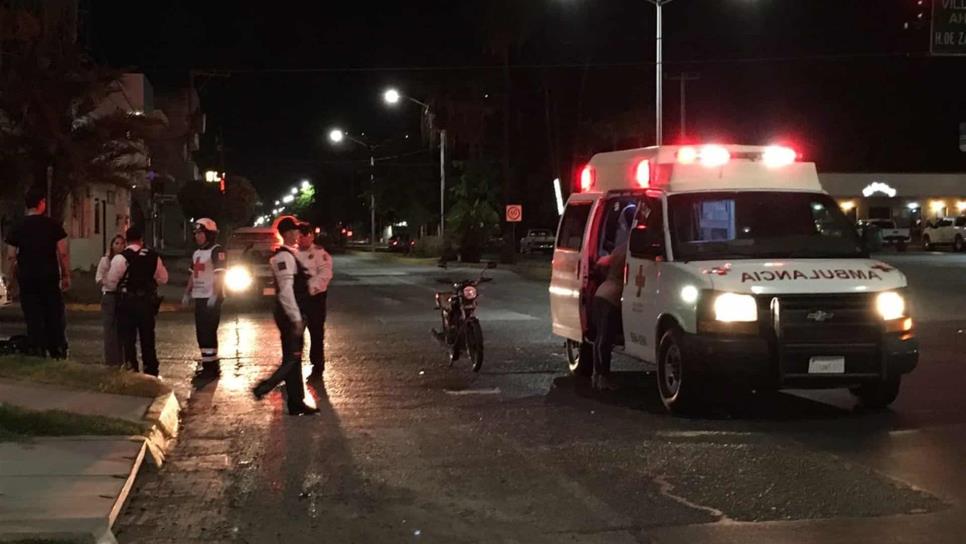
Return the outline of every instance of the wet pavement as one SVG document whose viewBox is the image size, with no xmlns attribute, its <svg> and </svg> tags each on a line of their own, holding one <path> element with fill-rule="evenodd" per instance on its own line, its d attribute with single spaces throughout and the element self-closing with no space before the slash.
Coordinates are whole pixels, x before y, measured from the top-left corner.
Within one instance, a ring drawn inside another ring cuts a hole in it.
<svg viewBox="0 0 966 544">
<path fill-rule="evenodd" d="M 964 360 L 966 349 L 966 298 L 958 290 L 966 259 L 957 255 L 896 256 L 895 262 L 910 275 L 919 313 L 924 357 L 891 411 L 876 413 L 857 411 L 847 391 L 768 394 L 696 419 L 669 417 L 661 408 L 652 379 L 629 360 L 617 361 L 621 391 L 600 396 L 568 376 L 561 342 L 550 334 L 546 286 L 498 269 L 482 291 L 481 312 L 487 351 L 483 371 L 477 376 L 464 365 L 448 368 L 445 354 L 428 333 L 438 320 L 432 301 L 436 278 L 459 273 L 353 256 L 337 257 L 337 275 L 330 292 L 326 374 L 308 387 L 322 413 L 315 417 L 287 417 L 279 390 L 257 403 L 248 392 L 253 383 L 272 370 L 278 357 L 277 335 L 268 313 L 227 311 L 220 332 L 224 374 L 216 382 L 191 383 L 196 348 L 190 314 L 164 314 L 159 325 L 161 372 L 187 402 L 180 441 L 162 471 L 144 471 L 115 529 L 119 542 L 575 542 L 963 542 L 966 537 L 966 406 Z M 99 348 L 97 316 L 71 315 L 72 350 L 80 358 L 97 356 Z"/>
</svg>

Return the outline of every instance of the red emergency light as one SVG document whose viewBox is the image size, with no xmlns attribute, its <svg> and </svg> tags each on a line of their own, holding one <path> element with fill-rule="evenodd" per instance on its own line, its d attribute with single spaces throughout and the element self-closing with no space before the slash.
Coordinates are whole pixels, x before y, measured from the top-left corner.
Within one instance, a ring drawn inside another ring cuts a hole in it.
<svg viewBox="0 0 966 544">
<path fill-rule="evenodd" d="M 651 173 L 650 160 L 645 159 L 638 162 L 635 172 L 635 179 L 639 187 L 644 188 L 650 187 Z"/>
<path fill-rule="evenodd" d="M 588 164 L 583 167 L 580 173 L 579 182 L 579 187 L 581 192 L 585 192 L 590 191 L 595 184 L 596 180 L 596 173 L 592 165 Z"/>
</svg>

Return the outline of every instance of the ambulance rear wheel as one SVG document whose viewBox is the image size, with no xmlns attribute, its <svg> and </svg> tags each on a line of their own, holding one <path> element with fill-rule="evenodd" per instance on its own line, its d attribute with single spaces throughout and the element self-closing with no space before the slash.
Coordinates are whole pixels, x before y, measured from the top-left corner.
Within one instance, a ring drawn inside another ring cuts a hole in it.
<svg viewBox="0 0 966 544">
<path fill-rule="evenodd" d="M 683 344 L 681 330 L 675 327 L 664 333 L 659 346 L 659 360 L 656 371 L 658 387 L 662 402 L 669 412 L 683 414 L 692 413 L 699 407 L 701 382 L 699 378 L 693 374 L 693 365 L 689 364 Z"/>
<path fill-rule="evenodd" d="M 585 377 L 591 375 L 593 368 L 593 345 L 589 342 L 585 341 L 579 342 L 567 339 L 566 344 L 566 348 L 569 370 L 572 375 Z"/>
</svg>

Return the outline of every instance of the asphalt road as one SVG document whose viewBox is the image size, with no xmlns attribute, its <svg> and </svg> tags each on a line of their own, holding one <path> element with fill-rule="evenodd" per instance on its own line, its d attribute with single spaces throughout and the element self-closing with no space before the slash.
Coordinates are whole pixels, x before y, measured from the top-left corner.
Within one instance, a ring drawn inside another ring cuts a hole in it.
<svg viewBox="0 0 966 544">
<path fill-rule="evenodd" d="M 483 290 L 481 315 L 487 350 L 483 371 L 476 376 L 464 366 L 447 367 L 445 353 L 428 335 L 438 318 L 432 303 L 436 277 L 459 274 L 356 256 L 338 257 L 331 292 L 325 382 L 309 384 L 321 416 L 286 417 L 279 391 L 257 403 L 247 391 L 278 360 L 276 332 L 267 314 L 227 312 L 221 331 L 223 376 L 213 383 L 190 383 L 196 347 L 188 314 L 165 314 L 159 327 L 162 373 L 187 401 L 183 434 L 166 467 L 144 472 L 115 529 L 120 542 L 574 542 L 960 543 L 966 540 L 966 358 L 966 297 L 962 292 L 966 256 L 911 254 L 884 257 L 909 275 L 922 344 L 922 359 L 891 410 L 873 414 L 856 410 L 847 391 L 795 392 L 764 396 L 697 419 L 672 418 L 662 411 L 651 376 L 642 374 L 632 360 L 617 360 L 621 391 L 601 396 L 568 377 L 561 342 L 550 334 L 546 286 L 498 269 Z M 72 349 L 78 358 L 95 357 L 99 348 L 95 316 L 71 318 Z"/>
</svg>

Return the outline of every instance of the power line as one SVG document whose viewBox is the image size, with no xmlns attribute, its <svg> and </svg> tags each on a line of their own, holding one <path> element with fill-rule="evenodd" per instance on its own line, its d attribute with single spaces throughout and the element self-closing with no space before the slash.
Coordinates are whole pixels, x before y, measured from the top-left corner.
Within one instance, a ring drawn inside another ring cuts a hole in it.
<svg viewBox="0 0 966 544">
<path fill-rule="evenodd" d="M 502 70 L 504 66 L 500 64 L 483 64 L 481 65 L 430 65 L 390 66 L 304 67 L 232 68 L 225 67 L 198 69 L 209 71 L 216 71 L 221 74 L 240 75 L 324 73 L 410 72 L 477 71 Z M 665 60 L 662 64 L 679 65 L 749 64 L 824 60 L 831 61 L 902 58 L 916 59 L 933 57 L 924 52 L 902 52 L 864 53 L 860 52 L 801 55 L 696 59 Z M 509 65 L 510 70 L 643 68 L 655 66 L 655 61 L 639 61 L 609 62 L 535 63 Z M 147 71 L 162 71 L 175 69 L 156 67 L 143 67 Z"/>
</svg>

